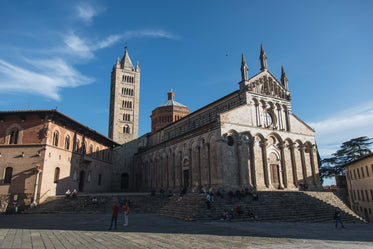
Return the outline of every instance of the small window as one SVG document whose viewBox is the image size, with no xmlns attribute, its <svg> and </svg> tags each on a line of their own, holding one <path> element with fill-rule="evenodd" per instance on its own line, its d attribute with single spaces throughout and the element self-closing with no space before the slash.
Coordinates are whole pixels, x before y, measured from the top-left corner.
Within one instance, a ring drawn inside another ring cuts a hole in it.
<svg viewBox="0 0 373 249">
<path fill-rule="evenodd" d="M 227 139 L 227 143 L 229 146 L 233 146 L 234 142 L 234 140 L 232 136 L 228 136 Z"/>
<path fill-rule="evenodd" d="M 54 183 L 57 183 L 59 181 L 60 173 L 60 169 L 61 168 L 57 167 L 55 169 L 54 179 Z"/>
<path fill-rule="evenodd" d="M 102 177 L 100 173 L 98 176 L 98 186 L 101 186 L 101 179 Z"/>
<path fill-rule="evenodd" d="M 89 154 L 91 154 L 92 156 L 93 152 L 93 145 L 90 145 L 89 150 Z"/>
<path fill-rule="evenodd" d="M 11 131 L 9 135 L 9 144 L 17 144 L 18 142 L 18 135 L 19 131 L 16 129 L 15 129 Z"/>
<path fill-rule="evenodd" d="M 12 175 L 13 168 L 12 167 L 8 167 L 5 169 L 4 176 L 4 183 L 11 183 Z"/>
<path fill-rule="evenodd" d="M 357 170 L 358 178 L 360 179 L 361 178 L 359 168 L 355 169 Z"/>
<path fill-rule="evenodd" d="M 57 146 L 58 146 L 58 141 L 59 135 L 58 131 L 55 131 L 53 134 L 53 138 L 52 145 Z"/>
<path fill-rule="evenodd" d="M 364 172 L 364 168 L 362 166 L 361 171 L 363 179 L 365 176 Z"/>
</svg>

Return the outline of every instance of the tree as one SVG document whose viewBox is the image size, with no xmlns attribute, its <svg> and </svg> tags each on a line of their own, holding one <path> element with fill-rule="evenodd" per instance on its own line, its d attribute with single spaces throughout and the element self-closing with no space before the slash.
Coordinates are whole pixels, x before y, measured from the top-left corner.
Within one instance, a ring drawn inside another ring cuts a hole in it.
<svg viewBox="0 0 373 249">
<path fill-rule="evenodd" d="M 320 174 L 321 181 L 323 181 L 324 177 L 332 177 L 337 175 L 344 174 L 344 165 L 372 152 L 369 148 L 370 145 L 373 144 L 372 138 L 364 136 L 362 137 L 355 138 L 345 142 L 341 145 L 340 149 L 333 153 L 331 157 L 321 160 L 321 165 L 319 170 Z"/>
</svg>

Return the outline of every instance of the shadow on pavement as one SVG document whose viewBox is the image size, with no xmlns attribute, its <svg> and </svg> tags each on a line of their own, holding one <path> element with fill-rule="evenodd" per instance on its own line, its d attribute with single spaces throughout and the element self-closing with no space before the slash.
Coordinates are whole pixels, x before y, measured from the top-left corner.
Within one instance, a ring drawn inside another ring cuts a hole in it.
<svg viewBox="0 0 373 249">
<path fill-rule="evenodd" d="M 118 223 L 117 232 L 136 233 L 154 233 L 177 234 L 197 234 L 223 236 L 239 236 L 280 238 L 305 239 L 368 242 L 373 242 L 373 224 L 345 224 L 346 230 L 339 227 L 336 229 L 334 223 L 324 223 L 268 222 L 226 222 L 222 221 L 204 222 L 187 222 L 169 218 L 158 216 L 154 214 L 131 214 L 129 217 L 129 227 L 123 226 L 123 216 L 118 217 Z M 21 214 L 17 215 L 10 215 L 0 216 L 0 229 L 24 229 L 47 230 L 63 230 L 86 231 L 106 231 L 109 227 L 111 219 L 111 214 Z"/>
</svg>

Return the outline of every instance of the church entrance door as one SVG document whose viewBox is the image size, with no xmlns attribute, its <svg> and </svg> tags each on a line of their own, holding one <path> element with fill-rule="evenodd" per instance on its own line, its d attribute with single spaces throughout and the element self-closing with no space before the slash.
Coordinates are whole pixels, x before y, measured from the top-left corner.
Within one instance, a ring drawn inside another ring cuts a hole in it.
<svg viewBox="0 0 373 249">
<path fill-rule="evenodd" d="M 183 172 L 184 180 L 183 178 L 184 182 L 184 187 L 186 190 L 189 186 L 189 170 L 187 169 L 188 170 L 184 170 Z"/>
<path fill-rule="evenodd" d="M 79 186 L 78 190 L 79 192 L 83 192 L 84 186 L 84 182 L 85 172 L 82 170 L 79 175 Z"/>
<path fill-rule="evenodd" d="M 275 164 L 271 164 L 270 167 L 271 175 L 272 185 L 276 188 L 280 188 L 279 175 L 279 165 Z"/>
</svg>

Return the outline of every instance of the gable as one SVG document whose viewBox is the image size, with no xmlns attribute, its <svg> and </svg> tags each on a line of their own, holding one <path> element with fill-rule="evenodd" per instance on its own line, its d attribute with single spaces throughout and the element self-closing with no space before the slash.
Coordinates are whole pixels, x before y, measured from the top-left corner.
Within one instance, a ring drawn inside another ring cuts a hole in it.
<svg viewBox="0 0 373 249">
<path fill-rule="evenodd" d="M 266 96 L 278 98 L 290 101 L 291 100 L 290 91 L 286 89 L 284 85 L 277 80 L 271 73 L 267 71 L 263 71 L 249 79 L 247 83 L 245 85 L 246 91 Z"/>
</svg>

